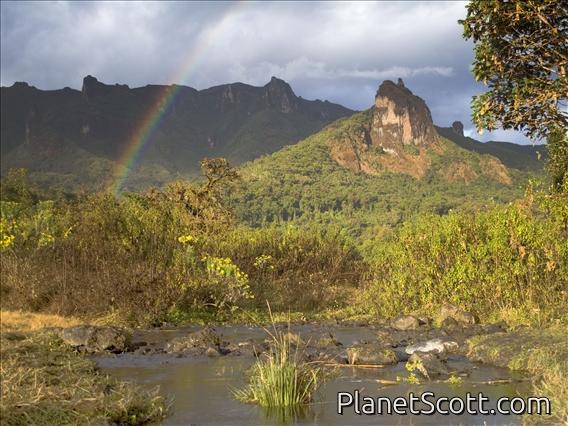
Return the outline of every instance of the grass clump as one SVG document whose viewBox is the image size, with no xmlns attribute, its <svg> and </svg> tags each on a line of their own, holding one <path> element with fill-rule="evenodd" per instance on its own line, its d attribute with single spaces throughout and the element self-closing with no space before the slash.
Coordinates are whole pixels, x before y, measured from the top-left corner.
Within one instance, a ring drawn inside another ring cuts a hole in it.
<svg viewBox="0 0 568 426">
<path fill-rule="evenodd" d="M 271 337 L 273 349 L 264 360 L 259 359 L 252 367 L 248 386 L 234 392 L 236 398 L 244 402 L 255 403 L 267 408 L 276 407 L 293 407 L 312 402 L 314 393 L 325 378 L 325 371 L 314 363 L 303 360 L 300 348 L 302 344 L 301 339 L 296 335 L 290 332 L 277 331 L 275 326 L 273 332 L 267 331 Z"/>
<path fill-rule="evenodd" d="M 31 334 L 8 332 L 1 335 L 1 364 L 0 371 L 1 385 L 0 424 L 5 425 L 46 424 L 119 424 L 138 425 L 164 418 L 166 410 L 166 402 L 156 391 L 150 392 L 144 391 L 129 383 L 117 381 L 97 372 L 94 362 L 64 346 L 54 334 L 39 331 Z"/>
</svg>

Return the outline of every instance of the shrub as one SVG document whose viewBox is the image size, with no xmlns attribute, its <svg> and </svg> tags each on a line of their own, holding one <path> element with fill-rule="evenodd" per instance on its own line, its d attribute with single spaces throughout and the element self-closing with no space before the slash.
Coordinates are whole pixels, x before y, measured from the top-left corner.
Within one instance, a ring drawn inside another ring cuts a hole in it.
<svg viewBox="0 0 568 426">
<path fill-rule="evenodd" d="M 557 195 L 535 196 L 530 190 L 525 199 L 505 207 L 498 206 L 471 214 L 453 213 L 443 217 L 429 216 L 407 223 L 390 239 L 377 244 L 373 253 L 374 265 L 374 278 L 365 288 L 364 301 L 374 312 L 388 316 L 400 313 L 437 306 L 447 302 L 455 303 L 482 316 L 508 309 L 521 309 L 534 317 L 533 312 L 540 312 L 540 320 L 564 314 L 567 296 L 564 277 L 568 276 L 568 250 L 567 205 L 565 197 Z"/>
</svg>

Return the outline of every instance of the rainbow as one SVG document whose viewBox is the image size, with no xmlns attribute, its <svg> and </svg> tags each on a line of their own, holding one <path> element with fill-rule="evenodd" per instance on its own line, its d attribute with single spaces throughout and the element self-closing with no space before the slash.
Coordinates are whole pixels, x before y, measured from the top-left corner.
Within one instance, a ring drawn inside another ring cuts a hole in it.
<svg viewBox="0 0 568 426">
<path fill-rule="evenodd" d="M 116 164 L 111 174 L 107 187 L 109 191 L 116 195 L 119 194 L 128 176 L 142 156 L 147 145 L 162 119 L 167 113 L 183 86 L 173 84 L 165 86 L 156 100 L 144 115 L 143 119 L 135 128 Z M 200 34 L 200 39 L 189 53 L 177 71 L 169 81 L 176 82 L 183 82 L 189 77 L 190 73 L 198 67 L 206 56 L 206 52 L 215 40 L 223 31 L 224 27 L 237 10 L 247 2 L 237 1 L 230 5 L 219 20 Z"/>
</svg>

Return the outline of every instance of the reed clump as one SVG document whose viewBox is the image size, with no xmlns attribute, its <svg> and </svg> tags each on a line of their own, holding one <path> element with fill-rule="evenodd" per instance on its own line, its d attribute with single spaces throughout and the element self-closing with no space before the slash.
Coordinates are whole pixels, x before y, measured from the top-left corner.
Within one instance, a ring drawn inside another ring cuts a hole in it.
<svg viewBox="0 0 568 426">
<path fill-rule="evenodd" d="M 266 356 L 259 358 L 250 370 L 249 382 L 247 386 L 234 392 L 236 399 L 249 403 L 255 403 L 267 408 L 278 407 L 295 407 L 312 402 L 314 393 L 326 378 L 328 374 L 323 368 L 316 363 L 304 360 L 301 348 L 302 344 L 298 336 L 290 332 L 289 327 L 286 332 L 277 330 L 275 326 L 272 331 L 266 330 L 271 337 L 272 349 Z"/>
</svg>

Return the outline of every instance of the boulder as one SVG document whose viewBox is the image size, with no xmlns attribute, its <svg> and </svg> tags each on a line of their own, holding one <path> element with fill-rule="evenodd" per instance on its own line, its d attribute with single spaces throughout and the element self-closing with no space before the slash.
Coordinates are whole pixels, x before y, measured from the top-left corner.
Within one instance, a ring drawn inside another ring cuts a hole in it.
<svg viewBox="0 0 568 426">
<path fill-rule="evenodd" d="M 429 353 L 431 352 L 440 354 L 450 352 L 455 352 L 459 347 L 458 343 L 454 341 L 445 341 L 439 338 L 437 338 L 407 346 L 405 350 L 407 354 L 411 355 L 416 352 Z"/>
<path fill-rule="evenodd" d="M 205 355 L 209 357 L 216 357 L 220 355 L 219 351 L 216 349 L 212 347 L 208 347 L 205 352 Z"/>
<path fill-rule="evenodd" d="M 125 330 L 117 327 L 105 326 L 78 325 L 68 328 L 59 329 L 55 331 L 65 344 L 93 353 L 107 351 L 119 353 L 127 350 L 129 346 L 131 338 L 131 334 Z"/>
<path fill-rule="evenodd" d="M 427 353 L 421 352 L 414 352 L 407 362 L 407 369 L 410 371 L 417 371 L 427 379 L 431 379 L 435 377 L 444 376 L 448 375 L 449 373 L 445 363 L 439 358 L 437 354 L 431 352 Z"/>
<path fill-rule="evenodd" d="M 339 346 L 342 346 L 342 343 L 338 341 L 332 333 L 328 333 L 321 336 L 316 343 L 316 347 L 319 349 L 328 349 L 335 348 Z"/>
<path fill-rule="evenodd" d="M 400 331 L 415 330 L 419 328 L 420 322 L 418 318 L 412 315 L 401 315 L 392 320 L 391 326 L 395 329 Z"/>
<path fill-rule="evenodd" d="M 446 317 L 441 323 L 440 327 L 445 334 L 451 334 L 462 331 L 462 329 L 458 322 L 453 318 L 451 317 Z"/>
<path fill-rule="evenodd" d="M 483 332 L 487 334 L 500 333 L 506 333 L 507 331 L 507 324 L 506 324 L 502 322 L 501 323 L 497 323 L 489 324 L 483 327 Z"/>
<path fill-rule="evenodd" d="M 367 364 L 370 365 L 389 365 L 398 363 L 398 358 L 396 354 L 392 349 L 381 347 L 377 345 L 363 345 L 365 346 L 351 347 L 347 349 L 348 364 L 359 365 Z"/>
<path fill-rule="evenodd" d="M 214 348 L 219 348 L 221 344 L 221 339 L 214 329 L 210 327 L 206 327 L 201 330 L 190 333 L 186 336 L 175 338 L 166 344 L 165 351 L 170 353 L 175 352 L 182 352 L 197 348 L 198 349 L 206 350 L 211 347 Z"/>
<path fill-rule="evenodd" d="M 462 325 L 473 325 L 478 323 L 477 319 L 472 313 L 463 310 L 452 304 L 444 304 L 441 309 L 440 314 L 439 320 L 441 324 L 446 318 L 452 318 Z"/>
</svg>

